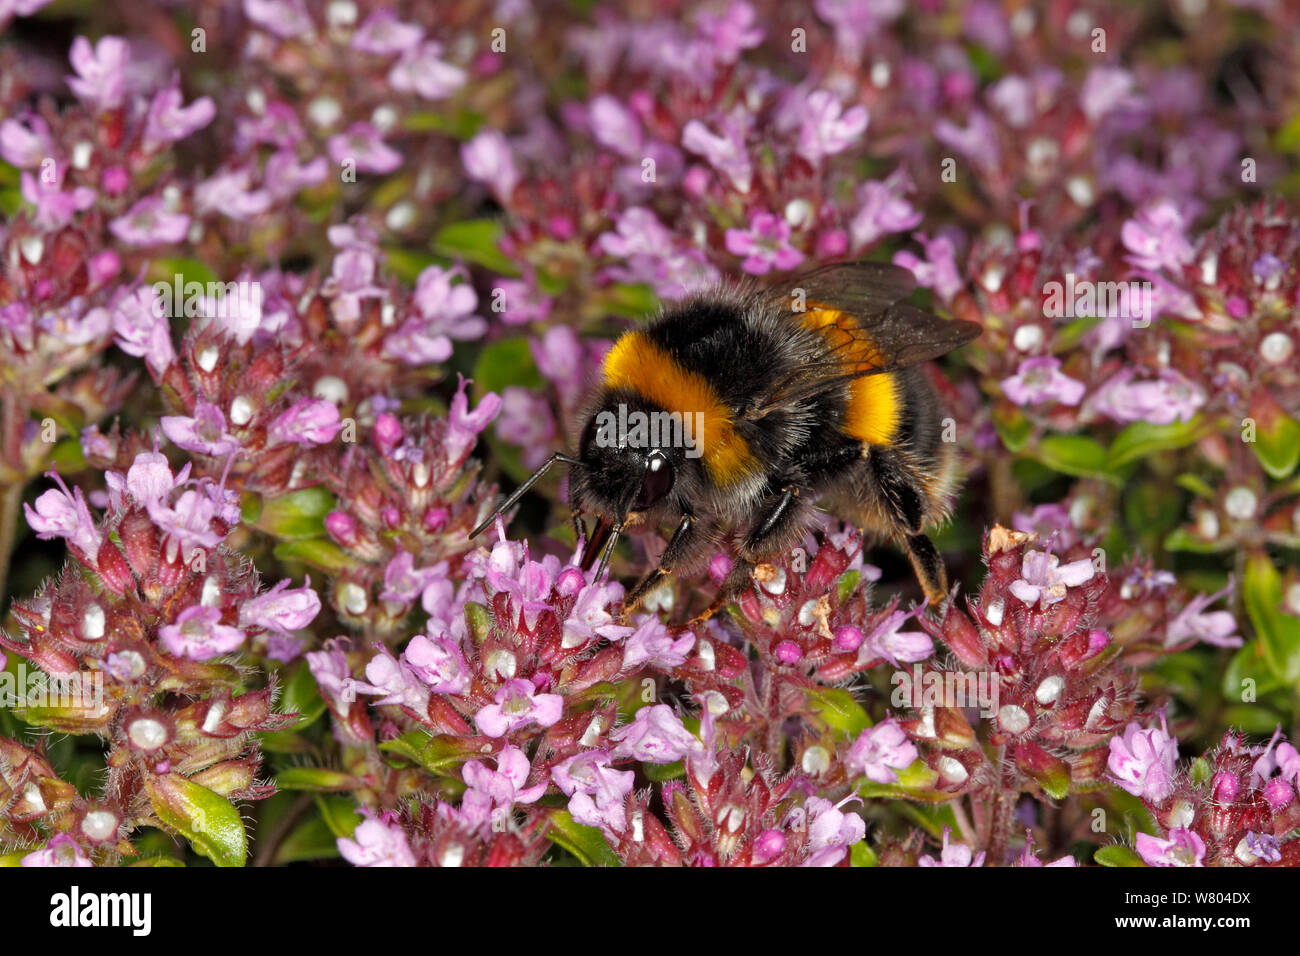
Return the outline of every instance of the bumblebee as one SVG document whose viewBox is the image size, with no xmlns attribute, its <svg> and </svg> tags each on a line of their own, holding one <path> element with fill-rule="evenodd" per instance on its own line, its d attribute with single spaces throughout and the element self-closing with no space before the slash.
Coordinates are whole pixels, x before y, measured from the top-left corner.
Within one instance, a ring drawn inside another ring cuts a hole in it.
<svg viewBox="0 0 1300 956">
<path fill-rule="evenodd" d="M 599 554 L 599 580 L 622 533 L 636 525 L 674 529 L 658 563 L 627 594 L 623 613 L 629 613 L 672 573 L 698 566 L 729 538 L 737 558 L 706 617 L 747 585 L 756 566 L 798 543 L 816 504 L 904 548 L 931 604 L 947 597 L 946 569 L 924 529 L 946 517 L 955 477 L 954 447 L 942 440 L 938 399 L 917 366 L 976 339 L 982 328 L 973 322 L 942 319 L 903 302 L 916 286 L 910 271 L 890 264 L 860 262 L 829 265 L 768 289 L 740 288 L 708 293 L 673 306 L 646 325 L 619 338 L 604 360 L 599 387 L 584 411 L 576 458 L 557 451 L 470 534 L 476 536 L 512 506 L 557 462 L 571 466 L 569 497 L 579 535 L 585 537 L 584 514 L 593 513 L 597 523 L 584 548 L 583 567 L 589 569 Z"/>
</svg>

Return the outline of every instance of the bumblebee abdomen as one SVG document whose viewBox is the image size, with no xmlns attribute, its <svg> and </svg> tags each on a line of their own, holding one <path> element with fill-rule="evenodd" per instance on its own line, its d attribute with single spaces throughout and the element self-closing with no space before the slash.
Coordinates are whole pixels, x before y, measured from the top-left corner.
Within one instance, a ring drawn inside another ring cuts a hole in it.
<svg viewBox="0 0 1300 956">
<path fill-rule="evenodd" d="M 829 354 L 842 365 L 845 374 L 860 374 L 846 385 L 846 403 L 840 427 L 844 433 L 869 445 L 889 444 L 896 440 L 903 417 L 906 398 L 905 384 L 898 373 L 864 374 L 885 364 L 879 352 L 853 317 L 839 310 L 820 308 L 809 310 L 803 318 L 803 327 L 821 334 Z"/>
</svg>

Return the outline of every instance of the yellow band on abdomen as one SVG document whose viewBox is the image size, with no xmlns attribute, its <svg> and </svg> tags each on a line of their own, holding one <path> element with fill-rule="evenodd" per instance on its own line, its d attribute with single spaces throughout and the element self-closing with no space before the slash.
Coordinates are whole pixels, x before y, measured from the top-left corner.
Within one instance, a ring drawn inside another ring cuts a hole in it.
<svg viewBox="0 0 1300 956">
<path fill-rule="evenodd" d="M 893 373 L 866 374 L 849 382 L 847 408 L 841 427 L 844 433 L 868 444 L 884 445 L 893 441 L 901 420 L 902 403 L 897 376 Z M 821 333 L 829 346 L 843 363 L 845 373 L 862 372 L 881 367 L 883 360 L 875 346 L 851 315 L 835 309 L 813 309 L 803 314 L 804 327 Z"/>
</svg>

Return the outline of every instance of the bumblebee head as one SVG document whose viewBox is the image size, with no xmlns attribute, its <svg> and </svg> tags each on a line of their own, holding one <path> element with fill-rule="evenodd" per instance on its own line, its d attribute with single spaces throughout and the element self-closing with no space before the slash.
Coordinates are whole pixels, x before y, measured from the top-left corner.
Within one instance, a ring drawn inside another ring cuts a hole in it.
<svg viewBox="0 0 1300 956">
<path fill-rule="evenodd" d="M 617 541 L 626 526 L 644 521 L 653 522 L 674 503 L 679 505 L 696 493 L 699 480 L 690 458 L 698 455 L 700 430 L 647 401 L 633 390 L 620 389 L 603 391 L 587 414 L 579 440 L 577 458 L 556 452 L 470 534 L 471 538 L 484 531 L 498 515 L 510 509 L 558 461 L 570 465 L 569 502 L 575 513 L 594 513 L 598 521 L 583 562 L 589 568 L 599 552 L 600 564 L 596 578 L 602 574 Z"/>
<path fill-rule="evenodd" d="M 634 516 L 639 517 L 654 512 L 673 498 L 685 457 L 679 441 L 674 445 L 670 416 L 632 394 L 612 393 L 589 415 L 579 440 L 578 459 L 571 472 L 569 494 L 571 505 L 577 510 L 594 512 L 621 525 Z"/>
</svg>

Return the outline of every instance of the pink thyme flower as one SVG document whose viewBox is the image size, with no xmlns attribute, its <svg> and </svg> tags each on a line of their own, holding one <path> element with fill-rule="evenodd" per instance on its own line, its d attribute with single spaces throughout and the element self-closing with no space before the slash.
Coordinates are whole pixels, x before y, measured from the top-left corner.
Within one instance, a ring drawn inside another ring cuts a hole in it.
<svg viewBox="0 0 1300 956">
<path fill-rule="evenodd" d="M 865 43 L 877 35 L 881 28 L 895 20 L 904 12 L 905 6 L 904 0 L 815 0 L 814 9 L 818 17 L 833 28 L 838 52 L 847 60 L 856 64 L 861 57 Z"/>
<path fill-rule="evenodd" d="M 1109 741 L 1110 753 L 1108 767 L 1116 783 L 1129 793 L 1154 803 L 1160 803 L 1172 793 L 1174 786 L 1175 765 L 1178 751 L 1177 740 L 1167 733 L 1162 716 L 1161 728 L 1144 729 L 1134 721 L 1127 726 L 1122 737 L 1116 736 Z"/>
<path fill-rule="evenodd" d="M 623 672 L 631 672 L 644 666 L 666 671 L 684 664 L 695 642 L 695 637 L 690 631 L 683 631 L 676 640 L 657 617 L 648 614 L 623 644 L 624 656 L 622 666 Z"/>
<path fill-rule="evenodd" d="M 470 684 L 470 671 L 457 640 L 447 634 L 426 636 L 421 634 L 412 638 L 403 652 L 402 657 L 416 675 L 435 693 L 457 695 L 465 693 Z"/>
<path fill-rule="evenodd" d="M 639 121 L 615 96 L 601 93 L 590 102 L 588 109 L 593 138 L 606 149 L 628 158 L 637 158 L 641 157 L 643 135 Z"/>
<path fill-rule="evenodd" d="M 750 121 L 742 106 L 738 108 L 721 122 L 722 134 L 716 134 L 698 120 L 690 120 L 682 130 L 682 147 L 689 152 L 703 155 L 716 171 L 727 178 L 739 193 L 748 193 L 752 183 L 753 169 L 745 144 L 745 136 Z"/>
<path fill-rule="evenodd" d="M 1204 842 L 1199 835 L 1185 827 L 1170 829 L 1168 839 L 1162 839 L 1143 832 L 1137 833 L 1135 841 L 1135 847 L 1138 853 L 1148 865 L 1162 867 L 1202 867 L 1206 849 Z"/>
<path fill-rule="evenodd" d="M 806 867 L 821 867 L 834 866 L 841 862 L 851 846 L 865 838 L 865 821 L 856 813 L 846 812 L 841 809 L 849 800 L 858 799 L 852 795 L 834 806 L 829 800 L 818 797 L 809 797 L 803 805 L 807 815 L 809 857 L 800 865 Z"/>
<path fill-rule="evenodd" d="M 97 197 L 95 190 L 84 186 L 65 191 L 60 188 L 62 181 L 62 173 L 56 166 L 56 177 L 50 182 L 26 172 L 20 175 L 21 196 L 35 207 L 34 224 L 42 229 L 53 230 L 60 229 L 72 222 L 76 213 L 88 209 L 94 205 Z"/>
<path fill-rule="evenodd" d="M 151 520 L 165 535 L 164 555 L 167 561 L 175 561 L 179 555 L 188 561 L 193 551 L 200 548 L 212 548 L 221 543 L 226 534 L 212 530 L 212 521 L 218 517 L 219 509 L 218 503 L 208 494 L 193 490 L 187 490 L 180 495 L 175 504 L 170 506 L 161 501 L 147 503 L 146 507 Z"/>
<path fill-rule="evenodd" d="M 903 195 L 913 188 L 905 173 L 898 170 L 883 181 L 869 180 L 858 189 L 859 210 L 849 224 L 853 247 L 858 249 L 869 245 L 888 234 L 908 231 L 920 223 L 923 217 Z"/>
<path fill-rule="evenodd" d="M 461 160 L 467 174 L 471 179 L 488 184 L 497 198 L 503 202 L 508 201 L 520 179 L 507 138 L 499 130 L 488 128 L 479 132 L 460 147 Z"/>
<path fill-rule="evenodd" d="M 152 287 L 146 285 L 123 297 L 114 305 L 112 316 L 117 346 L 129 355 L 143 357 L 155 375 L 160 376 L 177 358 L 171 339 L 168 318 L 163 312 L 161 299 Z"/>
<path fill-rule="evenodd" d="M 524 787 L 531 769 L 530 762 L 522 750 L 516 747 L 506 746 L 496 757 L 497 770 L 490 770 L 485 762 L 476 760 L 467 762 L 461 774 L 469 788 L 462 801 L 462 812 L 470 823 L 485 823 L 489 821 L 505 821 L 512 806 L 516 804 L 531 804 L 543 795 L 550 782 L 547 778 L 531 787 Z"/>
<path fill-rule="evenodd" d="M 53 156 L 54 146 L 48 123 L 37 114 L 6 119 L 0 122 L 0 156 L 7 162 L 20 169 L 27 169 L 39 166 L 45 158 Z"/>
<path fill-rule="evenodd" d="M 303 0 L 243 0 L 243 10 L 248 19 L 262 28 L 280 37 L 287 38 L 303 37 L 312 35 L 314 31 L 314 24 Z"/>
<path fill-rule="evenodd" d="M 383 56 L 399 54 L 420 42 L 424 34 L 423 27 L 398 21 L 393 10 L 379 9 L 370 14 L 353 35 L 350 44 L 352 48 L 362 52 Z"/>
<path fill-rule="evenodd" d="M 221 624 L 222 612 L 216 607 L 196 605 L 181 612 L 174 623 L 160 628 L 158 634 L 166 648 L 176 656 L 200 661 L 210 659 L 236 650 L 245 642 L 245 634 L 237 628 Z"/>
<path fill-rule="evenodd" d="M 1142 421 L 1158 425 L 1189 421 L 1206 402 L 1206 393 L 1201 387 L 1172 369 L 1162 369 L 1156 379 L 1142 382 L 1132 382 L 1138 370 L 1129 368 L 1122 370 L 1100 387 L 1087 404 L 1089 409 L 1120 423 Z"/>
<path fill-rule="evenodd" d="M 526 468 L 536 468 L 547 456 L 556 434 L 556 425 L 549 402 L 534 390 L 520 386 L 509 386 L 502 390 L 502 405 L 501 414 L 495 425 L 496 434 L 502 440 L 519 447 L 521 460 Z"/>
<path fill-rule="evenodd" d="M 109 230 L 123 243 L 134 246 L 152 246 L 181 242 L 189 230 L 190 218 L 186 214 L 170 212 L 162 199 L 149 197 L 138 200 L 123 216 L 109 221 Z"/>
<path fill-rule="evenodd" d="M 325 444 L 333 440 L 342 426 L 337 406 L 332 402 L 322 399 L 302 399 L 277 417 L 269 426 L 267 432 L 268 445 L 295 443 L 302 447 Z"/>
<path fill-rule="evenodd" d="M 428 41 L 404 50 L 398 63 L 393 66 L 388 75 L 388 81 L 392 88 L 400 92 L 413 93 L 427 100 L 434 101 L 447 98 L 465 85 L 467 78 L 466 70 L 441 60 L 443 48 L 439 43 Z"/>
<path fill-rule="evenodd" d="M 219 214 L 238 221 L 246 221 L 266 211 L 271 205 L 272 197 L 266 190 L 252 187 L 253 170 L 247 167 L 220 171 L 196 185 L 194 193 L 195 212 L 199 215 Z"/>
<path fill-rule="evenodd" d="M 843 151 L 851 146 L 868 128 L 869 118 L 866 108 L 860 105 L 844 110 L 839 98 L 831 91 L 818 89 L 811 92 L 804 98 L 799 111 L 801 122 L 796 152 L 815 165 L 826 157 Z"/>
<path fill-rule="evenodd" d="M 362 807 L 361 812 L 365 819 L 356 826 L 352 838 L 337 837 L 337 846 L 341 856 L 355 867 L 413 867 L 417 865 L 414 854 L 403 831 L 396 823 L 395 816 L 391 811 L 378 817 L 368 808 Z"/>
<path fill-rule="evenodd" d="M 357 682 L 353 685 L 357 693 L 378 695 L 375 706 L 404 706 L 416 711 L 424 711 L 428 706 L 429 689 L 404 659 L 397 658 L 386 646 L 376 645 L 376 654 L 367 662 L 365 670 L 366 682 Z"/>
<path fill-rule="evenodd" d="M 414 555 L 399 547 L 397 553 L 387 564 L 384 576 L 384 588 L 380 595 L 381 600 L 399 603 L 408 603 L 418 597 L 432 582 L 447 578 L 448 564 L 445 560 L 432 566 L 416 569 L 414 563 Z"/>
<path fill-rule="evenodd" d="M 984 850 L 975 855 L 970 847 L 963 843 L 949 843 L 950 828 L 945 826 L 943 830 L 941 855 L 938 859 L 928 855 L 921 856 L 917 862 L 918 866 L 927 867 L 980 867 L 984 866 L 985 854 Z"/>
<path fill-rule="evenodd" d="M 158 502 L 168 497 L 173 490 L 183 485 L 188 477 L 191 469 L 190 462 L 185 464 L 178 476 L 173 476 L 169 463 L 163 454 L 156 452 L 138 452 L 124 479 L 119 473 L 111 471 L 104 473 L 110 494 L 110 502 L 118 509 L 125 508 L 125 498 L 129 497 L 136 505 L 147 506 L 151 502 Z"/>
<path fill-rule="evenodd" d="M 612 755 L 616 758 L 627 757 L 641 761 L 659 764 L 671 763 L 704 748 L 699 739 L 687 729 L 671 707 L 665 704 L 657 704 L 638 709 L 633 721 L 612 731 L 608 738 L 618 744 Z"/>
<path fill-rule="evenodd" d="M 290 589 L 290 578 L 283 579 L 265 593 L 244 601 L 239 610 L 239 625 L 246 628 L 261 628 L 274 633 L 285 634 L 307 627 L 317 616 L 321 608 L 320 598 L 311 587 L 309 575 L 301 587 Z"/>
<path fill-rule="evenodd" d="M 1139 268 L 1151 270 L 1168 269 L 1176 273 L 1193 258 L 1194 250 L 1184 234 L 1185 221 L 1177 206 L 1169 199 L 1159 199 L 1143 205 L 1134 217 L 1123 224 L 1121 231 L 1122 241 L 1131 254 L 1127 259 Z"/>
<path fill-rule="evenodd" d="M 1085 384 L 1062 374 L 1060 359 L 1048 356 L 1026 358 L 1021 362 L 1016 374 L 1003 380 L 1000 384 L 1005 396 L 1015 404 L 1021 406 L 1049 401 L 1057 401 L 1066 405 L 1077 405 L 1082 398 L 1086 389 Z"/>
<path fill-rule="evenodd" d="M 282 202 L 290 199 L 302 190 L 325 182 L 329 174 L 329 165 L 324 156 L 317 156 L 308 162 L 300 162 L 292 149 L 281 149 L 267 159 L 264 176 L 264 188 L 274 200 Z"/>
<path fill-rule="evenodd" d="M 634 628 L 616 623 L 608 607 L 621 598 L 623 588 L 616 582 L 604 584 L 590 584 L 582 589 L 563 624 L 562 648 L 579 648 L 601 637 L 615 642 L 633 633 Z"/>
<path fill-rule="evenodd" d="M 1082 559 L 1061 566 L 1059 556 L 1043 551 L 1029 550 L 1023 555 L 1021 577 L 1011 583 L 1009 591 L 1024 603 L 1031 606 L 1038 604 L 1044 608 L 1064 600 L 1068 588 L 1080 585 L 1092 579 L 1096 571 L 1090 559 Z"/>
<path fill-rule="evenodd" d="M 862 732 L 845 754 L 845 766 L 852 776 L 864 776 L 877 783 L 890 784 L 898 781 L 896 770 L 910 766 L 918 758 L 918 751 L 896 720 L 892 718 Z"/>
<path fill-rule="evenodd" d="M 774 213 L 755 213 L 751 218 L 749 230 L 727 229 L 725 236 L 726 249 L 734 255 L 745 257 L 740 265 L 746 272 L 756 275 L 764 275 L 772 269 L 789 270 L 799 265 L 805 259 L 802 253 L 789 244 L 791 226 Z"/>
<path fill-rule="evenodd" d="M 539 694 L 533 681 L 528 678 L 515 678 L 507 681 L 494 695 L 494 703 L 482 707 L 475 716 L 475 721 L 482 732 L 491 737 L 500 737 L 534 722 L 542 727 L 550 727 L 561 718 L 563 707 L 563 697 L 555 694 Z"/>
<path fill-rule="evenodd" d="M 1201 594 L 1191 599 L 1188 603 L 1168 625 L 1165 640 L 1167 647 L 1191 638 L 1219 647 L 1241 647 L 1244 639 L 1237 634 L 1236 618 L 1228 611 L 1203 612 L 1205 608 L 1230 592 L 1226 587 L 1223 591 L 1210 595 Z"/>
<path fill-rule="evenodd" d="M 933 289 L 944 301 L 950 301 L 966 284 L 955 262 L 955 248 L 952 240 L 945 236 L 940 236 L 930 239 L 920 232 L 913 237 L 924 246 L 926 259 L 922 259 L 909 251 L 903 250 L 894 255 L 893 262 L 910 270 L 920 286 Z"/>
<path fill-rule="evenodd" d="M 35 500 L 35 509 L 24 503 L 24 510 L 28 524 L 40 539 L 48 540 L 57 537 L 64 538 L 92 561 L 98 553 L 101 537 L 80 488 L 70 491 L 57 472 L 51 471 L 47 474 L 58 484 L 59 488 L 47 490 Z"/>
<path fill-rule="evenodd" d="M 701 13 L 698 19 L 699 33 L 715 62 L 722 64 L 732 64 L 740 58 L 744 50 L 754 48 L 760 44 L 764 35 L 762 30 L 755 25 L 757 15 L 752 5 L 742 0 L 733 0 L 722 14 Z"/>
<path fill-rule="evenodd" d="M 218 457 L 223 457 L 241 448 L 240 440 L 226 430 L 226 421 L 220 407 L 200 399 L 196 404 L 193 416 L 162 416 L 159 421 L 164 434 L 177 446 L 187 451 Z"/>
<path fill-rule="evenodd" d="M 612 768 L 610 754 L 604 750 L 590 750 L 571 756 L 551 769 L 552 778 L 564 794 L 570 797 L 568 809 L 576 822 L 621 834 L 627 827 L 625 800 L 634 787 L 635 772 L 631 770 L 620 771 Z"/>
<path fill-rule="evenodd" d="M 381 134 L 368 122 L 358 122 L 353 124 L 344 132 L 331 136 L 327 142 L 327 152 L 336 165 L 352 163 L 357 171 L 382 174 L 393 172 L 402 165 L 403 159 L 401 154 L 384 143 Z"/>
<path fill-rule="evenodd" d="M 178 141 L 207 126 L 215 116 L 215 105 L 207 95 L 196 99 L 188 106 L 183 106 L 183 95 L 178 85 L 174 84 L 154 95 L 148 111 L 143 143 L 147 149 L 161 147 L 169 143 Z"/>
<path fill-rule="evenodd" d="M 918 616 L 925 608 L 921 605 L 911 611 L 897 610 L 891 613 L 866 636 L 859 650 L 858 661 L 864 663 L 875 658 L 883 658 L 896 666 L 901 662 L 915 662 L 927 659 L 933 655 L 933 642 L 929 636 L 918 631 L 900 633 L 899 629 L 908 621 Z"/>
<path fill-rule="evenodd" d="M 971 111 L 967 127 L 962 127 L 945 118 L 940 118 L 934 123 L 934 139 L 958 152 L 976 166 L 988 170 L 995 170 L 1002 161 L 996 126 L 983 110 L 976 108 Z"/>
<path fill-rule="evenodd" d="M 77 36 L 71 45 L 69 59 L 77 75 L 67 77 L 68 85 L 79 99 L 102 112 L 121 106 L 125 98 L 129 50 L 127 41 L 120 37 L 107 35 L 98 40 L 93 48 L 85 37 Z"/>
<path fill-rule="evenodd" d="M 44 847 L 24 855 L 19 862 L 19 866 L 36 868 L 57 867 L 82 868 L 94 866 L 92 862 L 68 833 L 60 833 L 52 837 Z"/>
<path fill-rule="evenodd" d="M 484 394 L 473 412 L 469 411 L 468 398 L 465 391 L 468 381 L 461 376 L 457 393 L 453 396 L 447 419 L 448 427 L 444 443 L 444 452 L 449 463 L 459 463 L 472 448 L 479 434 L 490 424 L 500 411 L 502 403 L 501 397 L 491 392 Z"/>
<path fill-rule="evenodd" d="M 1094 123 L 1110 112 L 1128 105 L 1136 105 L 1130 95 L 1134 85 L 1134 77 L 1128 70 L 1114 66 L 1096 66 L 1089 70 L 1080 90 L 1079 97 L 1080 106 L 1089 120 Z"/>
</svg>

